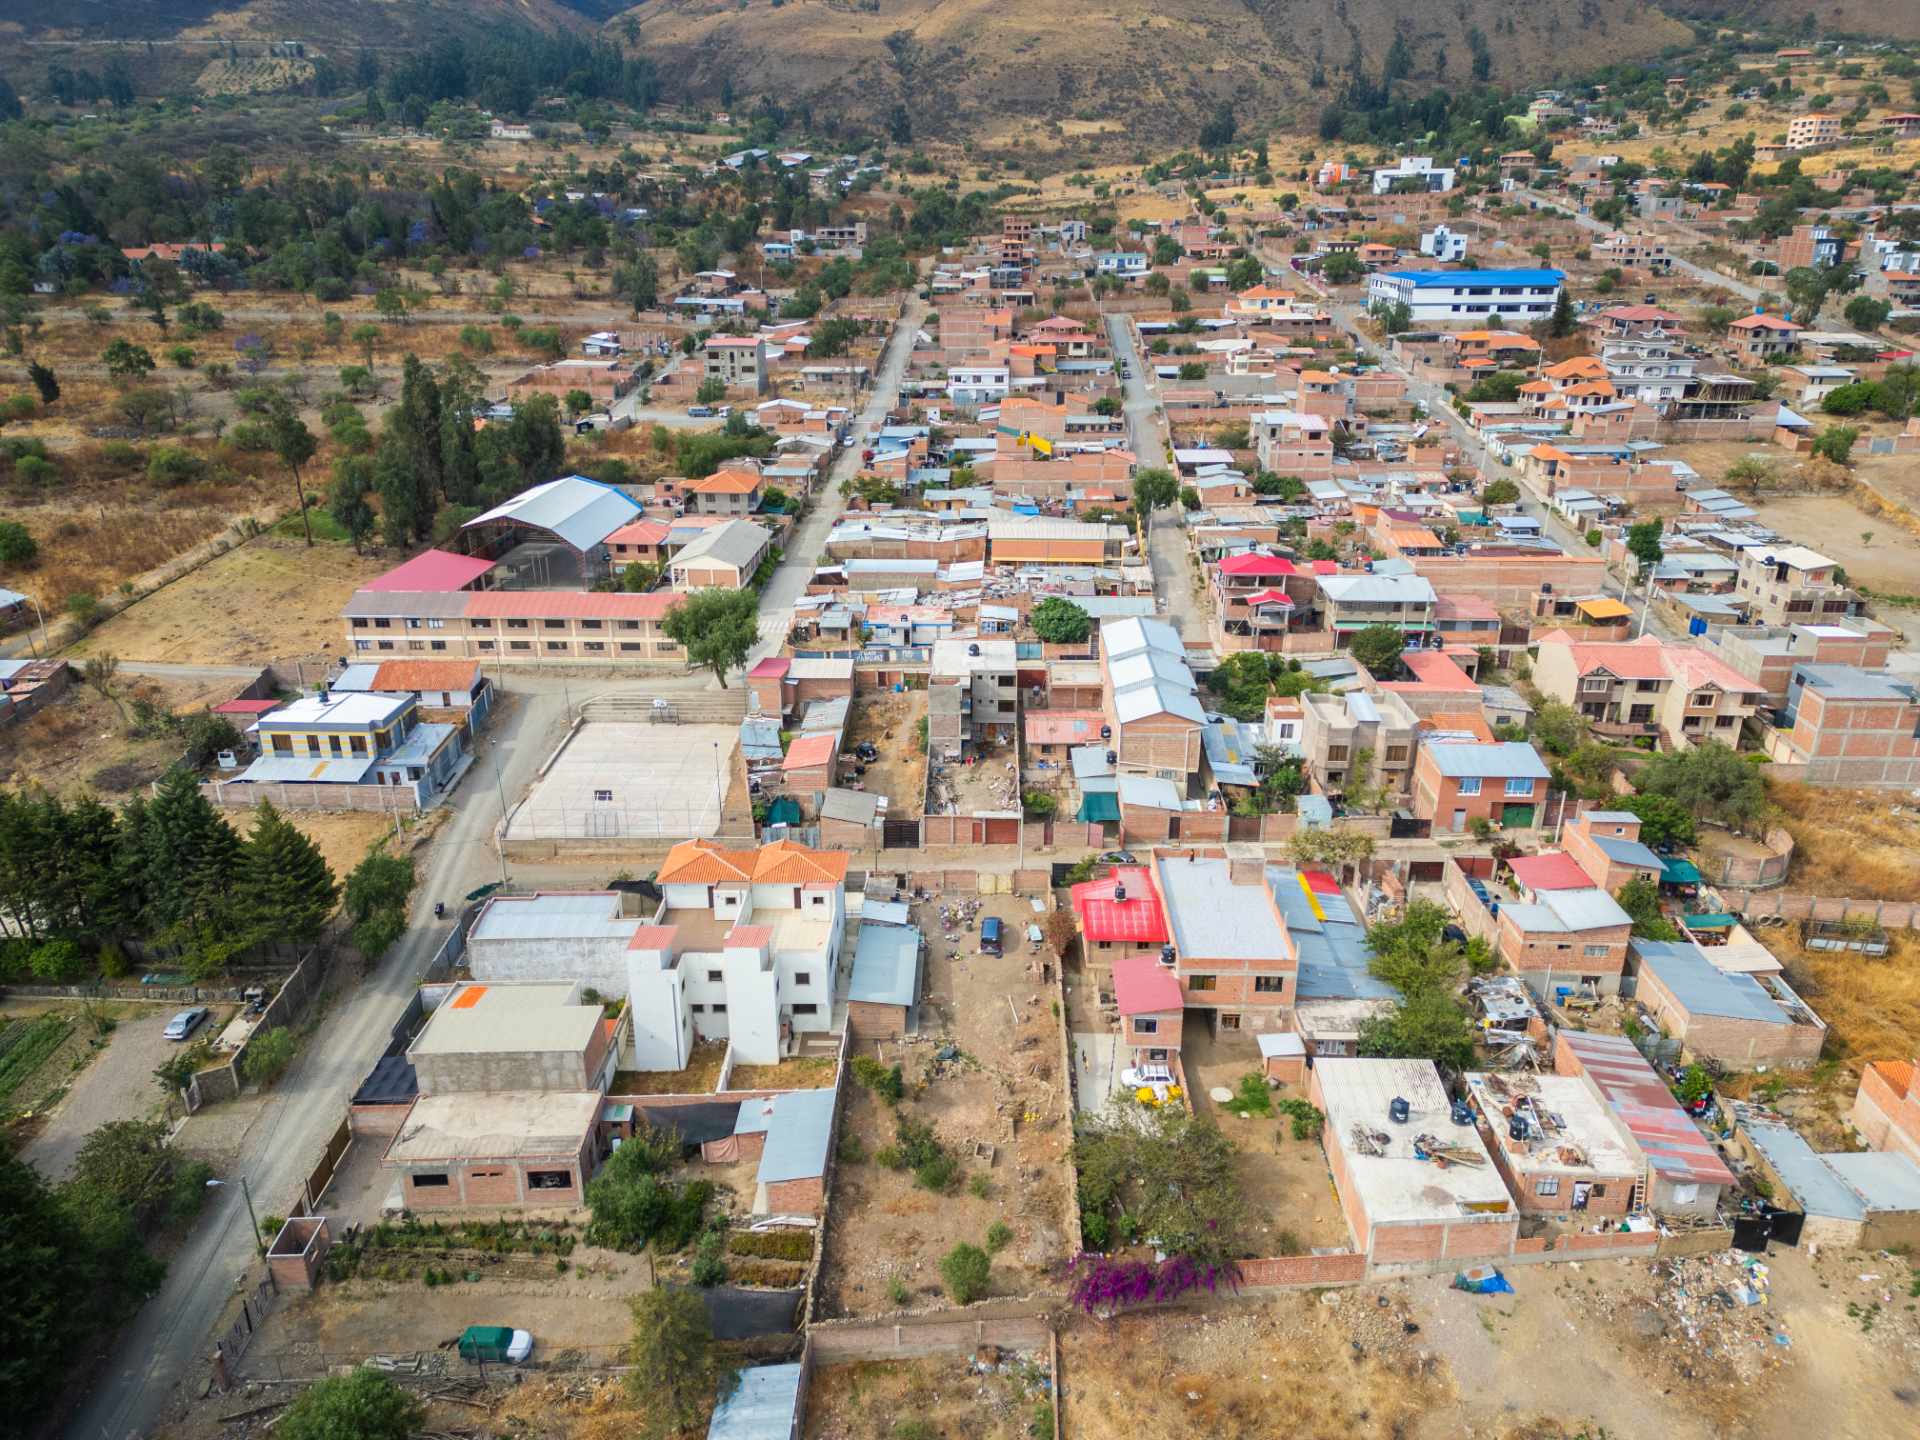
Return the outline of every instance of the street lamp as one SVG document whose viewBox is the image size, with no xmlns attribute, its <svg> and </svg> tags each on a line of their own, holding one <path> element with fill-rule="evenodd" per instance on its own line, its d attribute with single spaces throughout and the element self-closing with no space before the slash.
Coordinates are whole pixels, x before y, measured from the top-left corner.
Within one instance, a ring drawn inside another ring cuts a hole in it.
<svg viewBox="0 0 1920 1440">
<path fill-rule="evenodd" d="M 256 1252 L 264 1257 L 267 1251 L 266 1242 L 262 1239 L 247 1180 L 243 1173 L 239 1179 L 248 1212 L 255 1243 Z M 216 1178 L 206 1180 L 206 1188 L 221 1188 L 227 1186 L 229 1182 Z"/>
</svg>

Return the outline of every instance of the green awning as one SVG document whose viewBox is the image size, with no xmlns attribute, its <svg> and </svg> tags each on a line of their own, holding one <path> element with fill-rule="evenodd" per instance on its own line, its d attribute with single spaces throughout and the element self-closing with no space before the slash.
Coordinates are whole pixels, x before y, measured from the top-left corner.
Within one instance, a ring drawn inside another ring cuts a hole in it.
<svg viewBox="0 0 1920 1440">
<path fill-rule="evenodd" d="M 1083 793 L 1082 802 L 1077 817 L 1080 821 L 1090 823 L 1102 823 L 1117 822 L 1121 819 L 1118 792 Z"/>
<path fill-rule="evenodd" d="M 1665 883 L 1680 885 L 1690 885 L 1702 883 L 1701 873 L 1693 862 L 1682 857 L 1671 857 L 1664 859 L 1663 874 L 1662 878 Z"/>
<path fill-rule="evenodd" d="M 1693 930 L 1730 929 L 1736 924 L 1736 917 L 1729 913 L 1720 912 L 1682 916 L 1685 927 Z"/>
<path fill-rule="evenodd" d="M 797 825 L 802 821 L 803 813 L 799 802 L 792 796 L 780 796 L 772 801 L 768 810 L 767 823 L 771 825 Z"/>
</svg>

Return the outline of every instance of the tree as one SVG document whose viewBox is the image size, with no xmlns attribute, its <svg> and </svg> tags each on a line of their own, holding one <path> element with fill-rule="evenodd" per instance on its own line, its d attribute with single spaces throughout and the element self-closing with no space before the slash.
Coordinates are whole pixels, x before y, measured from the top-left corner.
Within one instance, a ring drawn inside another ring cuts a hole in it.
<svg viewBox="0 0 1920 1440">
<path fill-rule="evenodd" d="M 1767 809 L 1766 786 L 1759 770 L 1726 745 L 1711 739 L 1686 750 L 1655 755 L 1635 778 L 1641 794 L 1669 797 L 1697 819 L 1713 820 L 1737 828 L 1745 828 L 1761 818 Z"/>
<path fill-rule="evenodd" d="M 376 516 L 365 498 L 373 484 L 372 464 L 363 457 L 343 456 L 335 462 L 333 483 L 329 493 L 328 507 L 330 516 L 345 531 L 358 554 L 376 526 Z"/>
<path fill-rule="evenodd" d="M 256 1034 L 249 1043 L 241 1064 L 243 1074 L 248 1083 L 262 1087 L 269 1085 L 285 1071 L 292 1061 L 297 1046 L 293 1031 L 285 1026 L 276 1026 Z"/>
<path fill-rule="evenodd" d="M 1358 280 L 1364 273 L 1364 267 L 1355 254 L 1343 251 L 1328 255 L 1321 263 L 1319 273 L 1328 283 L 1336 286 L 1348 284 Z"/>
<path fill-rule="evenodd" d="M 1406 636 L 1397 626 L 1375 623 L 1356 633 L 1349 644 L 1353 657 L 1377 678 L 1391 677 L 1397 672 L 1401 656 L 1406 646 Z"/>
<path fill-rule="evenodd" d="M 990 1281 L 991 1260 L 983 1250 L 971 1244 L 959 1243 L 940 1261 L 940 1272 L 949 1296 L 960 1306 L 969 1305 L 986 1294 Z"/>
<path fill-rule="evenodd" d="M 1586 720 L 1567 703 L 1548 700 L 1535 709 L 1530 729 L 1533 736 L 1543 749 L 1556 756 L 1570 755 L 1586 738 L 1588 727 Z"/>
<path fill-rule="evenodd" d="M 1143 514 L 1173 504 L 1178 497 L 1179 483 L 1172 473 L 1162 468 L 1145 468 L 1136 473 L 1133 491 L 1133 504 L 1136 511 Z"/>
<path fill-rule="evenodd" d="M 616 279 L 618 290 L 629 302 L 635 315 L 654 309 L 658 303 L 659 274 L 657 261 L 650 253 L 642 252 L 626 267 L 619 272 Z"/>
<path fill-rule="evenodd" d="M 647 1440 L 661 1440 L 698 1429 L 729 1373 L 715 1349 L 712 1330 L 704 1301 L 694 1292 L 657 1287 L 632 1299 L 633 1331 L 628 1350 L 627 1390 L 641 1404 L 636 1432 Z"/>
<path fill-rule="evenodd" d="M 297 412 L 290 398 L 283 392 L 277 392 L 270 403 L 266 422 L 269 439 L 276 456 L 287 469 L 293 482 L 296 504 L 302 520 L 306 545 L 310 548 L 313 544 L 311 518 L 301 478 L 301 468 L 317 451 L 317 441 Z"/>
<path fill-rule="evenodd" d="M 1483 489 L 1480 498 L 1483 504 L 1490 506 L 1513 504 L 1520 499 L 1520 491 L 1517 483 L 1510 478 L 1502 477 L 1489 482 Z"/>
<path fill-rule="evenodd" d="M 1638 574 L 1644 578 L 1663 558 L 1664 550 L 1660 540 L 1663 530 L 1663 521 L 1656 517 L 1629 525 L 1626 537 L 1626 548 L 1638 564 Z"/>
<path fill-rule="evenodd" d="M 376 1370 L 361 1367 L 344 1376 L 331 1376 L 321 1379 L 299 1395 L 282 1415 L 275 1431 L 277 1440 L 409 1440 L 425 1421 L 425 1407 L 410 1394 Z"/>
<path fill-rule="evenodd" d="M 1845 425 L 1827 426 L 1812 442 L 1811 453 L 1843 467 L 1849 463 L 1852 450 L 1860 433 L 1857 427 Z"/>
<path fill-rule="evenodd" d="M 1891 302 L 1864 294 L 1849 299 L 1843 311 L 1844 317 L 1848 324 L 1859 330 L 1870 332 L 1878 329 L 1886 323 L 1892 311 Z"/>
<path fill-rule="evenodd" d="M 1440 990 L 1421 990 L 1408 995 L 1400 1005 L 1388 1013 L 1371 1015 L 1362 1021 L 1358 1039 L 1358 1053 L 1363 1057 L 1428 1059 L 1455 1071 L 1470 1068 L 1474 1058 L 1474 1035 L 1471 1020 L 1450 993 Z"/>
<path fill-rule="evenodd" d="M 1081 1123 L 1073 1142 L 1073 1158 L 1080 1175 L 1078 1191 L 1083 1216 L 1117 1217 L 1119 1234 L 1147 1239 L 1168 1255 L 1184 1256 L 1201 1263 L 1227 1264 L 1244 1254 L 1247 1202 L 1233 1162 L 1235 1147 L 1210 1119 L 1187 1114 L 1182 1107 L 1170 1106 L 1143 1115 L 1111 1107 Z"/>
<path fill-rule="evenodd" d="M 42 405 L 49 406 L 58 400 L 61 392 L 56 376 L 52 370 L 37 360 L 28 364 L 28 378 L 38 392 Z"/>
<path fill-rule="evenodd" d="M 1633 919 L 1633 935 L 1639 938 L 1660 941 L 1674 941 L 1681 938 L 1680 930 L 1662 913 L 1658 882 L 1650 876 L 1637 875 L 1622 886 L 1615 896 L 1622 909 Z"/>
<path fill-rule="evenodd" d="M 166 1125 L 155 1120 L 126 1119 L 110 1121 L 89 1132 L 75 1158 L 71 1179 L 131 1209 L 147 1194 L 167 1160 Z"/>
<path fill-rule="evenodd" d="M 1042 641 L 1055 644 L 1077 644 L 1086 640 L 1091 632 L 1091 619 L 1086 611 L 1064 597 L 1052 596 L 1035 605 L 1029 616 L 1029 624 Z"/>
<path fill-rule="evenodd" d="M 1264 717 L 1266 702 L 1273 688 L 1267 655 L 1258 652 L 1244 651 L 1229 655 L 1207 675 L 1206 683 L 1218 698 L 1219 710 L 1241 721 L 1254 721 Z"/>
<path fill-rule="evenodd" d="M 16 521 L 0 520 L 0 563 L 9 566 L 23 566 L 31 564 L 38 556 L 38 544 L 25 526 Z"/>
<path fill-rule="evenodd" d="M 1574 332 L 1576 320 L 1569 291 L 1564 284 L 1558 290 L 1554 306 L 1547 322 L 1547 333 L 1550 338 L 1561 339 L 1571 336 Z"/>
<path fill-rule="evenodd" d="M 381 335 L 379 328 L 370 322 L 363 322 L 353 328 L 349 335 L 349 339 L 362 348 L 366 366 L 370 369 L 373 364 L 375 346 Z"/>
<path fill-rule="evenodd" d="M 1446 940 L 1444 933 L 1453 920 L 1448 909 L 1434 902 L 1416 899 L 1409 902 L 1398 920 L 1380 923 L 1369 929 L 1366 940 L 1373 953 L 1368 972 L 1406 995 L 1426 989 L 1448 990 L 1458 982 L 1464 962 L 1464 947 L 1458 942 Z"/>
<path fill-rule="evenodd" d="M 724 400 L 726 393 L 726 386 L 723 380 L 716 377 L 710 377 L 703 380 L 696 391 L 695 398 L 700 405 L 712 405 Z"/>
<path fill-rule="evenodd" d="M 102 353 L 102 361 L 111 377 L 124 384 L 150 373 L 156 368 L 153 356 L 147 349 L 123 339 L 116 339 Z"/>
<path fill-rule="evenodd" d="M 758 637 L 757 597 L 752 590 L 703 589 L 694 592 L 668 609 L 661 625 L 666 634 L 684 648 L 691 666 L 710 670 L 724 690 L 728 670 L 742 667 Z"/>
<path fill-rule="evenodd" d="M 244 908 L 265 935 L 305 944 L 319 937 L 339 897 L 340 889 L 318 846 L 263 799 L 255 810 L 254 828 L 243 846 L 238 882 L 239 897 Z"/>
<path fill-rule="evenodd" d="M 1377 304 L 1374 308 L 1374 313 L 1386 335 L 1400 335 L 1412 327 L 1412 313 L 1410 305 L 1402 300 Z"/>
<path fill-rule="evenodd" d="M 376 310 L 388 323 L 400 323 L 405 321 L 408 313 L 408 302 L 405 294 L 398 289 L 387 287 L 376 292 L 373 303 Z"/>
<path fill-rule="evenodd" d="M 120 715 L 123 727 L 128 724 L 128 711 L 120 696 L 117 681 L 119 662 L 117 656 L 104 652 L 86 658 L 81 667 L 81 678 L 86 685 L 115 706 Z"/>
<path fill-rule="evenodd" d="M 1640 818 L 1640 839 L 1652 847 L 1689 845 L 1695 842 L 1697 831 L 1694 818 L 1687 809 L 1669 795 L 1641 793 L 1617 802 L 1617 808 L 1629 811 Z"/>
<path fill-rule="evenodd" d="M 0 1147 L 0 1250 L 0 1292 L 9 1298 L 0 1311 L 0 1406 L 16 1417 L 44 1412 L 62 1387 L 76 1356 L 115 1328 L 137 1303 L 158 1288 L 164 1268 L 144 1251 L 126 1211 L 86 1187 L 70 1185 L 55 1193 L 34 1169 L 4 1147 Z"/>
</svg>

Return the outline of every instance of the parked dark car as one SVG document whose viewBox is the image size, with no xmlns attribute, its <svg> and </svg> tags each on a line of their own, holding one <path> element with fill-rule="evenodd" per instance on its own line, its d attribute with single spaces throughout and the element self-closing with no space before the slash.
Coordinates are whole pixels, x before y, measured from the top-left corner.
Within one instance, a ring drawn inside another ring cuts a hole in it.
<svg viewBox="0 0 1920 1440">
<path fill-rule="evenodd" d="M 999 956 L 1003 954 L 1003 939 L 1004 929 L 1002 919 L 992 916 L 982 918 L 981 929 L 981 953 L 990 955 Z"/>
</svg>

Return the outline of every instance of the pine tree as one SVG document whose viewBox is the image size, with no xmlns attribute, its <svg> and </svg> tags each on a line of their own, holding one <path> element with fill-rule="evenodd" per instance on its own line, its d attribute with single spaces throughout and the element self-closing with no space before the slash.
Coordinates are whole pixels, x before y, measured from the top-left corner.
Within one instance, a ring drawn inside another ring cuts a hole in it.
<svg viewBox="0 0 1920 1440">
<path fill-rule="evenodd" d="M 441 423 L 442 402 L 439 389 L 429 369 L 412 353 L 404 358 L 401 402 L 387 419 L 387 433 L 398 440 L 417 477 L 416 481 L 429 512 L 437 506 L 433 496 L 445 494 L 445 473 Z"/>
<path fill-rule="evenodd" d="M 241 847 L 239 837 L 199 790 L 196 776 L 184 769 L 174 769 L 162 780 L 141 814 L 135 863 L 142 878 L 148 930 L 155 933 L 179 927 L 215 923 L 227 916 L 233 883 L 238 873 Z"/>
<path fill-rule="evenodd" d="M 237 898 L 250 923 L 270 939 L 310 942 L 321 933 L 340 893 L 333 875 L 318 847 L 264 799 L 256 810 L 253 830 L 242 850 Z"/>
<path fill-rule="evenodd" d="M 434 506 L 430 497 L 424 500 L 414 471 L 410 465 L 401 444 L 390 435 L 382 443 L 375 457 L 373 486 L 381 501 L 381 527 L 384 543 L 395 548 L 405 548 L 413 539 L 424 538 L 430 533 Z"/>
</svg>

